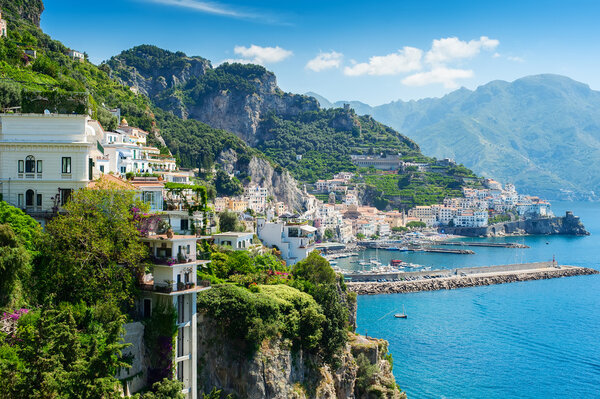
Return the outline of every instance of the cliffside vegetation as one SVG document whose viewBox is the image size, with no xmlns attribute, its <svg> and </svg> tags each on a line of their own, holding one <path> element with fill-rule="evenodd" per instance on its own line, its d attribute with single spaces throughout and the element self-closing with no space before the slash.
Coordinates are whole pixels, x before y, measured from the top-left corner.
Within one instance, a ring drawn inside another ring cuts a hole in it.
<svg viewBox="0 0 600 399">
<path fill-rule="evenodd" d="M 132 209 L 137 206 L 132 194 L 101 189 L 97 190 L 79 190 L 65 208 L 66 214 L 58 216 L 48 223 L 44 232 L 33 219 L 5 203 L 0 203 L 0 253 L 8 257 L 1 256 L 0 269 L 10 277 L 3 280 L 3 294 L 0 308 L 3 312 L 0 322 L 4 328 L 0 334 L 0 397 L 15 398 L 45 397 L 120 398 L 120 383 L 115 377 L 119 368 L 129 366 L 121 356 L 123 325 L 137 292 L 136 283 L 147 253 L 139 240 Z M 3 259 L 13 261 L 4 265 Z"/>
</svg>

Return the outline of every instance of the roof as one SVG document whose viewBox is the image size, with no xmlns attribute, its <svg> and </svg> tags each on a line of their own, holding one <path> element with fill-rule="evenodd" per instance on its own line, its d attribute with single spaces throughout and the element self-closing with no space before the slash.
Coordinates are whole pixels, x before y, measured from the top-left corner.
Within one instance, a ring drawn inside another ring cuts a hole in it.
<svg viewBox="0 0 600 399">
<path fill-rule="evenodd" d="M 237 238 L 248 236 L 248 235 L 252 236 L 255 234 L 252 232 L 224 232 L 226 233 L 215 234 L 212 236 L 213 238 L 220 237 L 239 237 Z"/>
<path fill-rule="evenodd" d="M 195 239 L 199 238 L 194 235 L 173 235 L 171 239 L 165 234 L 157 234 L 152 236 L 144 237 L 139 238 L 142 240 L 154 240 L 169 241 L 186 240 Z"/>
<path fill-rule="evenodd" d="M 301 230 L 309 232 L 313 232 L 317 231 L 317 228 L 310 226 L 305 225 L 300 227 Z"/>
<path fill-rule="evenodd" d="M 123 190 L 135 190 L 136 187 L 114 175 L 108 174 L 103 174 L 98 180 L 88 183 L 87 188 L 92 189 L 96 189 L 115 188 Z"/>
</svg>

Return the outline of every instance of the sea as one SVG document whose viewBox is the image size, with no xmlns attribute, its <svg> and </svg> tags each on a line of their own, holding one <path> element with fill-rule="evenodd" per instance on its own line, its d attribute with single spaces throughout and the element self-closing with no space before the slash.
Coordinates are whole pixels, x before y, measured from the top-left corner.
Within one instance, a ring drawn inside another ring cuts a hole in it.
<svg viewBox="0 0 600 399">
<path fill-rule="evenodd" d="M 394 360 L 394 374 L 397 382 L 410 398 L 600 398 L 600 275 L 593 275 L 420 293 L 358 296 L 357 332 L 389 341 L 389 348 Z M 392 258 L 428 266 L 433 269 L 542 261 L 550 261 L 554 256 L 559 264 L 582 266 L 600 269 L 600 203 L 552 202 L 555 215 L 563 215 L 566 210 L 572 210 L 582 221 L 591 235 L 584 237 L 560 236 L 537 236 L 494 238 L 470 238 L 479 241 L 524 243 L 529 249 L 471 247 L 477 254 L 466 255 L 380 251 L 366 251 L 365 258 L 378 255 L 384 264 Z M 408 319 L 395 319 L 392 314 L 403 310 L 408 314 Z"/>
</svg>

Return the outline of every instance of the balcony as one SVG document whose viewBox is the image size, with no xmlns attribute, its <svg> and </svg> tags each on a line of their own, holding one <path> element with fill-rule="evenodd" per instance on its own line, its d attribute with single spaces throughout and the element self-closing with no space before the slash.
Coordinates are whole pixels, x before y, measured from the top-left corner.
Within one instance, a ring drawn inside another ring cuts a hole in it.
<svg viewBox="0 0 600 399">
<path fill-rule="evenodd" d="M 168 294 L 189 291 L 195 289 L 201 289 L 210 287 L 210 281 L 206 280 L 201 280 L 197 284 L 193 282 L 172 284 L 163 285 L 155 284 L 153 282 L 142 284 L 140 284 L 140 290 Z"/>
<path fill-rule="evenodd" d="M 176 257 L 151 257 L 150 260 L 153 264 L 158 265 L 164 265 L 168 266 L 179 265 L 194 262 L 195 260 L 189 257 L 185 256 L 180 256 Z"/>
</svg>

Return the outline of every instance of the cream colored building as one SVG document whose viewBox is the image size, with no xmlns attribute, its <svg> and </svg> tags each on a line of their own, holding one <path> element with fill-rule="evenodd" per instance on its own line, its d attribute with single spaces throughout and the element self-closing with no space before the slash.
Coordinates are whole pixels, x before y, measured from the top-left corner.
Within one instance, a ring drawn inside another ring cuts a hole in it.
<svg viewBox="0 0 600 399">
<path fill-rule="evenodd" d="M 101 142 L 104 134 L 100 125 L 85 115 L 45 114 L 0 114 L 0 191 L 2 198 L 10 204 L 23 209 L 41 222 L 60 208 L 68 199 L 73 191 L 83 188 L 91 181 L 100 176 L 95 166 L 96 160 L 103 157 Z"/>
</svg>

